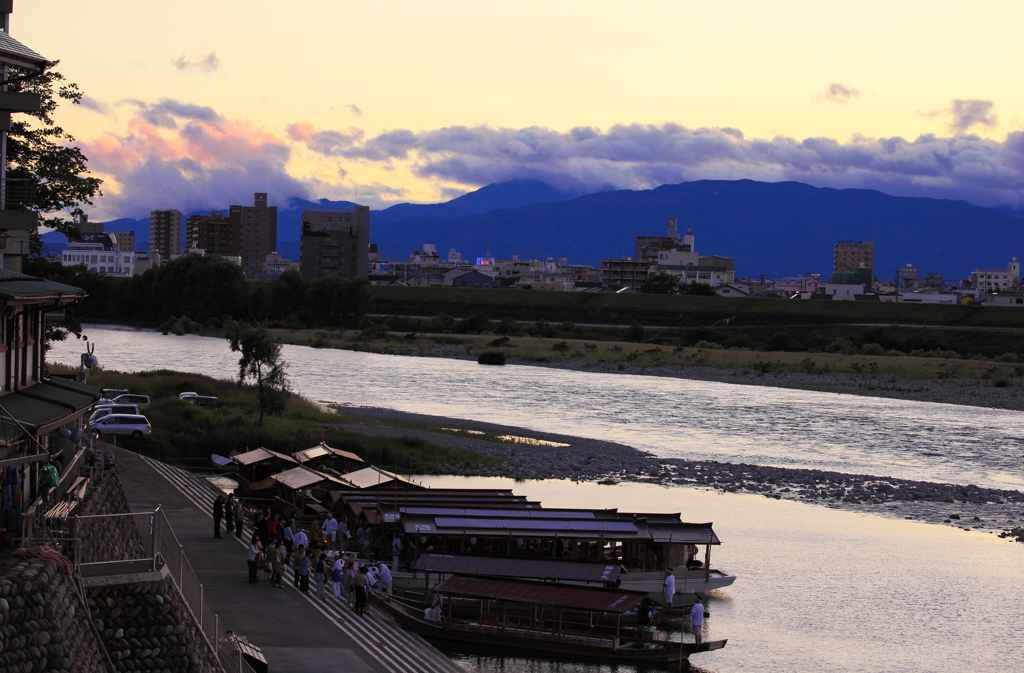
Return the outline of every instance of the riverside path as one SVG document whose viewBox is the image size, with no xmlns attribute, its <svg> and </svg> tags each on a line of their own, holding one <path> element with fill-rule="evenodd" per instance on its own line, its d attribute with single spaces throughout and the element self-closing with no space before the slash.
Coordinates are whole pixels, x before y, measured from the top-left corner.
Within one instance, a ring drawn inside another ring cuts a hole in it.
<svg viewBox="0 0 1024 673">
<path fill-rule="evenodd" d="M 374 609 L 365 617 L 357 616 L 347 604 L 330 596 L 305 595 L 293 588 L 290 569 L 285 590 L 272 588 L 266 580 L 255 586 L 248 583 L 245 545 L 229 533 L 217 540 L 212 533 L 212 503 L 219 491 L 209 482 L 180 469 L 125 450 L 115 449 L 119 476 L 132 511 L 148 511 L 160 506 L 166 515 L 221 624 L 261 648 L 273 673 L 322 673 L 326 670 L 341 670 L 350 673 L 462 673 L 466 672 L 420 637 L 404 631 Z M 243 538 L 252 537 L 248 524 Z"/>
</svg>

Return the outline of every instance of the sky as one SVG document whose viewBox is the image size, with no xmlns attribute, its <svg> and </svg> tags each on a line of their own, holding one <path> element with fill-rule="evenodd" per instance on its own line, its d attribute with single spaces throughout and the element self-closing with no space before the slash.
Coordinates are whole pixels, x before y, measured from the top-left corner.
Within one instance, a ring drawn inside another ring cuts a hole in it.
<svg viewBox="0 0 1024 673">
<path fill-rule="evenodd" d="M 819 186 L 875 188 L 891 194 L 961 199 L 982 205 L 1024 207 L 1024 87 L 1020 86 L 1019 64 L 1024 62 L 1024 3 L 995 1 L 973 10 L 960 3 L 916 0 L 846 3 L 814 1 L 646 2 L 495 0 L 416 2 L 179 0 L 171 4 L 130 0 L 17 0 L 10 34 L 49 59 L 87 94 L 81 105 L 59 109 L 57 119 L 72 134 L 105 184 L 92 218 L 145 217 L 151 209 L 202 210 L 249 202 L 254 191 L 268 191 L 273 204 L 293 197 L 343 199 L 383 208 L 397 202 L 440 202 L 491 182 L 536 178 L 577 194 L 610 188 L 639 189 L 696 179 L 798 180 Z"/>
</svg>

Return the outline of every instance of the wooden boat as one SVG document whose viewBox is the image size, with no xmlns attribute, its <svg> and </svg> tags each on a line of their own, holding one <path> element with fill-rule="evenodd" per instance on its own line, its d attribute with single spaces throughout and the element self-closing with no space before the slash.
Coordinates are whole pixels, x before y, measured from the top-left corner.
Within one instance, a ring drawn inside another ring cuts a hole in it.
<svg viewBox="0 0 1024 673">
<path fill-rule="evenodd" d="M 375 604 L 394 618 L 398 624 L 425 637 L 446 642 L 487 647 L 589 660 L 636 664 L 669 664 L 687 662 L 692 654 L 720 649 L 727 643 L 725 639 L 701 643 L 662 641 L 642 632 L 624 615 L 648 598 L 647 593 L 630 591 L 487 577 L 453 575 L 435 588 L 440 600 L 436 613 L 428 616 L 421 607 L 393 596 L 374 594 Z"/>
</svg>

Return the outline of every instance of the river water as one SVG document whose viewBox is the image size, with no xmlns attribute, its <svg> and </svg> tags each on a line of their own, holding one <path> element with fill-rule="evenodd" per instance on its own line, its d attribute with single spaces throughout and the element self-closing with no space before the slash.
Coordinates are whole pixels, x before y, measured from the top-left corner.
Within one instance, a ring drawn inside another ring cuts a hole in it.
<svg viewBox="0 0 1024 673">
<path fill-rule="evenodd" d="M 803 503 L 648 484 L 606 486 L 555 481 L 512 483 L 508 479 L 424 477 L 426 485 L 509 488 L 553 507 L 617 507 L 624 510 L 682 512 L 685 520 L 712 521 L 724 544 L 714 551 L 713 565 L 739 575 L 736 584 L 711 596 L 709 636 L 730 638 L 725 650 L 695 656 L 696 669 L 724 673 L 739 671 L 1000 673 L 1024 668 L 1024 546 L 984 533 L 847 512 Z M 1000 487 L 1020 488 L 1024 415 L 1017 412 L 639 376 L 593 374 L 532 367 L 486 367 L 463 361 L 389 356 L 285 346 L 293 389 L 313 399 L 488 421 L 558 433 L 610 439 L 665 455 L 809 467 Z M 237 359 L 223 340 L 169 336 L 123 329 L 93 328 L 87 331 L 103 367 L 125 370 L 164 368 L 233 377 Z M 454 653 L 454 657 L 473 673 L 632 673 L 633 668 Z M 80 341 L 56 345 L 50 359 L 74 365 L 83 349 Z"/>
</svg>

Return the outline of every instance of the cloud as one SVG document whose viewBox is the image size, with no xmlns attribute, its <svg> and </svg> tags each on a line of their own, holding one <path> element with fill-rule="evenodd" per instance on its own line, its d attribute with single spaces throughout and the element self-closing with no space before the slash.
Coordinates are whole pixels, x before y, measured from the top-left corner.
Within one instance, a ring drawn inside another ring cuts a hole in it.
<svg viewBox="0 0 1024 673">
<path fill-rule="evenodd" d="M 88 95 L 83 95 L 78 103 L 82 108 L 107 116 L 114 116 L 114 112 L 111 106 Z"/>
<path fill-rule="evenodd" d="M 848 87 L 839 83 L 831 83 L 824 92 L 817 93 L 814 100 L 844 104 L 860 96 L 860 92 L 852 87 Z"/>
<path fill-rule="evenodd" d="M 457 126 L 419 132 L 391 130 L 369 138 L 336 131 L 343 140 L 323 147 L 317 142 L 333 137 L 330 131 L 317 131 L 310 125 L 289 136 L 321 154 L 386 164 L 407 160 L 415 175 L 437 184 L 479 185 L 517 179 L 537 179 L 564 190 L 579 193 L 609 188 L 649 189 L 661 184 L 703 179 L 752 179 L 768 181 L 796 180 L 823 187 L 878 189 L 892 194 L 962 199 L 989 205 L 1024 202 L 1024 132 L 1013 132 L 1003 142 L 959 134 L 951 137 L 923 135 L 915 139 L 853 137 L 846 141 L 816 137 L 801 139 L 783 136 L 767 139 L 749 139 L 734 128 L 690 128 L 674 123 L 657 125 L 629 124 L 607 128 L 579 127 L 563 132 L 542 127 L 506 128 Z"/>
<path fill-rule="evenodd" d="M 313 151 L 324 156 L 346 156 L 346 152 L 364 138 L 364 130 L 355 127 L 351 127 L 345 131 L 327 130 L 318 131 L 309 122 L 297 122 L 287 126 L 286 131 L 290 139 L 303 143 Z"/>
<path fill-rule="evenodd" d="M 966 132 L 975 125 L 980 125 L 991 128 L 997 124 L 997 117 L 993 112 L 994 104 L 991 100 L 968 99 L 958 99 L 952 101 L 950 109 L 941 112 L 949 115 L 953 118 L 949 125 L 950 129 L 959 133 Z"/>
<path fill-rule="evenodd" d="M 211 108 L 185 104 L 165 99 L 156 103 L 132 102 L 139 109 L 123 134 L 107 134 L 91 141 L 80 143 L 93 171 L 110 178 L 113 183 L 97 203 L 100 210 L 113 215 L 141 217 L 154 208 L 176 208 L 184 212 L 222 208 L 230 201 L 251 198 L 252 191 L 268 191 L 272 202 L 283 203 L 293 197 L 307 198 L 309 194 L 305 184 L 288 173 L 286 166 L 292 150 L 286 140 L 247 122 L 225 119 Z"/>
<path fill-rule="evenodd" d="M 347 106 L 352 113 L 358 117 L 362 117 L 362 112 L 360 108 L 356 104 L 352 103 Z"/>
<path fill-rule="evenodd" d="M 207 56 L 195 61 L 189 61 L 183 55 L 177 59 L 172 60 L 172 65 L 180 72 L 186 72 L 197 71 L 208 74 L 217 70 L 221 64 L 215 52 L 210 52 Z"/>
</svg>

